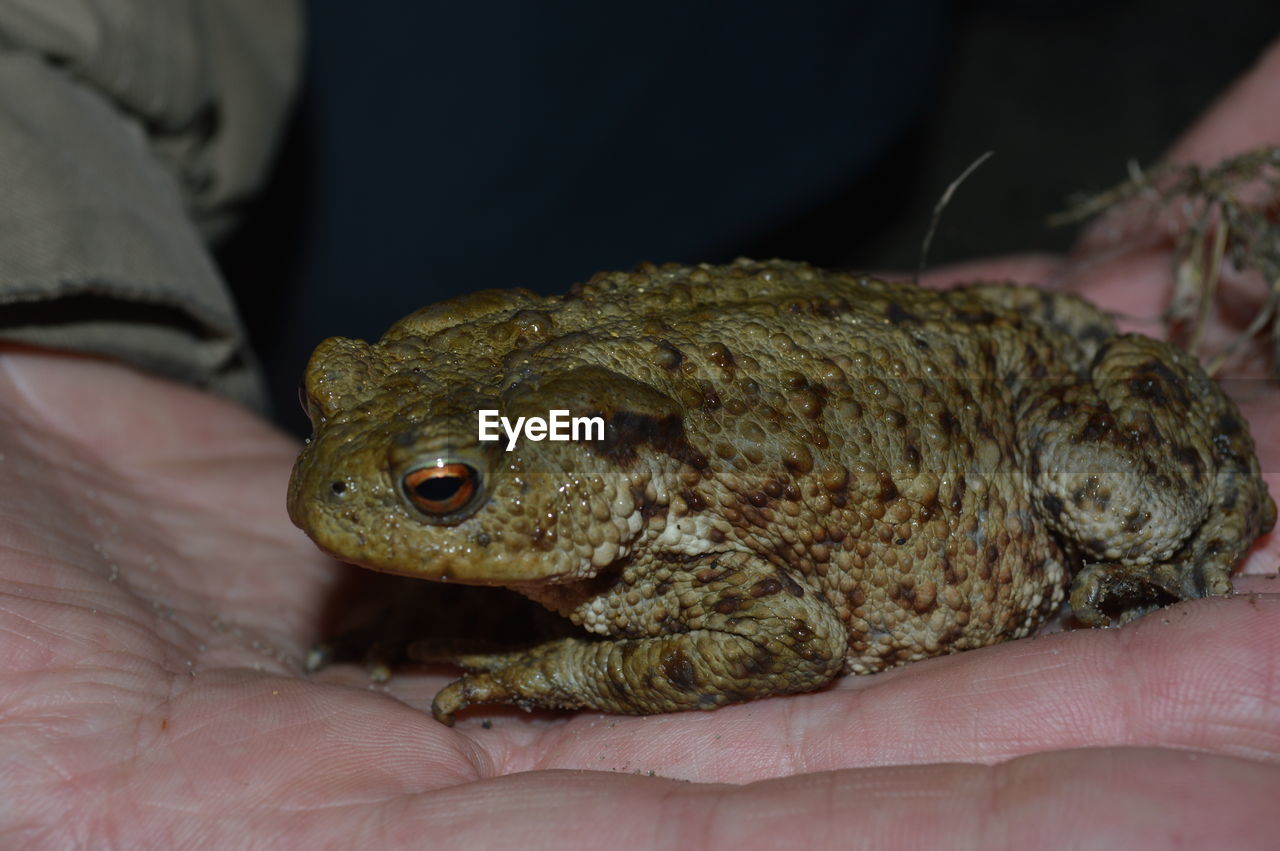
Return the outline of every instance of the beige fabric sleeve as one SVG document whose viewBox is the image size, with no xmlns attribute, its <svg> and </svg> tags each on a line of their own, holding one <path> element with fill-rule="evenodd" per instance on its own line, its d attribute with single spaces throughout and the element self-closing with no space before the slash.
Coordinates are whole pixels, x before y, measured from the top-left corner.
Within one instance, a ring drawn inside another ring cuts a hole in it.
<svg viewBox="0 0 1280 851">
<path fill-rule="evenodd" d="M 205 243 L 226 230 L 237 210 L 265 176 L 299 75 L 301 12 L 298 0 L 0 0 L 0 339 L 103 354 L 258 405 L 262 400 L 260 380 L 233 304 L 210 259 Z"/>
</svg>

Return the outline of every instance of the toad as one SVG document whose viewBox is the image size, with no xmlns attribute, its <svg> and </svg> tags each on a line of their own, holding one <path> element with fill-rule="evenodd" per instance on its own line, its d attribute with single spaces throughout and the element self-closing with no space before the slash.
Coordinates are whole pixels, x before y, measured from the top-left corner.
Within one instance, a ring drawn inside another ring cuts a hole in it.
<svg viewBox="0 0 1280 851">
<path fill-rule="evenodd" d="M 818 688 L 835 678 L 1026 636 L 1069 599 L 1075 617 L 1088 626 L 1125 621 L 1172 602 L 1231 592 L 1231 568 L 1276 518 L 1245 423 L 1234 404 L 1186 353 L 1144 336 L 1118 333 L 1104 314 L 1075 296 L 989 283 L 938 292 L 789 262 L 741 260 L 727 266 L 665 266 L 602 274 L 556 298 L 521 290 L 477 292 L 423 309 L 396 323 L 377 344 L 334 337 L 318 346 L 306 371 L 304 400 L 315 431 L 295 466 L 289 492 L 290 516 L 326 553 L 367 568 L 440 581 L 509 587 L 573 621 L 581 634 L 507 652 L 459 653 L 453 659 L 468 672 L 437 694 L 432 712 L 445 723 L 467 706 L 494 702 L 639 714 L 696 709 Z M 530 421 L 556 410 L 603 421 L 601 431 L 554 435 L 526 430 L 515 440 L 480 440 L 479 411 Z"/>
</svg>

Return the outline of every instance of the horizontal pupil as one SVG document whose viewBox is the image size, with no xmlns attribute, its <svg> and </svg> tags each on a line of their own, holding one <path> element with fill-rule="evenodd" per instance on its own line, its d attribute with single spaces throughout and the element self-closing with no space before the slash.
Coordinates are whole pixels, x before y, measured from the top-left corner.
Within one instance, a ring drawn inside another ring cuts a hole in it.
<svg viewBox="0 0 1280 851">
<path fill-rule="evenodd" d="M 436 502 L 446 501 L 458 493 L 465 483 L 465 479 L 457 476 L 436 476 L 428 479 L 414 486 L 415 493 L 423 499 Z"/>
</svg>

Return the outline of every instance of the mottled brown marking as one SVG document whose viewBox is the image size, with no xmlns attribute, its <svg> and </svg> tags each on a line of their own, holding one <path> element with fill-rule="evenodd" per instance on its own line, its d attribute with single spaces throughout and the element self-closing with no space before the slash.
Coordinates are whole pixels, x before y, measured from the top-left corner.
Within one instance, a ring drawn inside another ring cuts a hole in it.
<svg viewBox="0 0 1280 851">
<path fill-rule="evenodd" d="M 788 448 L 783 458 L 783 464 L 786 470 L 793 474 L 806 475 L 813 470 L 813 460 L 812 455 L 804 445 L 795 445 Z"/>
<path fill-rule="evenodd" d="M 1084 342 L 1101 343 L 1109 340 L 1114 337 L 1114 332 L 1105 325 L 1090 323 L 1082 327 L 1077 338 Z"/>
<path fill-rule="evenodd" d="M 963 309 L 956 311 L 955 316 L 956 320 L 964 324 L 975 326 L 993 324 L 997 318 L 995 314 L 989 310 L 976 310 Z"/>
<path fill-rule="evenodd" d="M 666 341 L 660 341 L 655 344 L 657 348 L 655 355 L 655 361 L 660 367 L 669 371 L 675 371 L 680 367 L 684 359 L 683 352 L 672 344 Z"/>
<path fill-rule="evenodd" d="M 951 497 L 949 502 L 949 506 L 954 514 L 959 514 L 963 507 L 964 498 L 967 487 L 967 483 L 964 476 L 958 476 L 953 486 Z"/>
<path fill-rule="evenodd" d="M 919 321 L 919 317 L 905 309 L 895 301 L 890 301 L 887 306 L 886 311 L 886 317 L 891 324 L 895 325 L 899 325 L 907 323 L 915 323 Z"/>
<path fill-rule="evenodd" d="M 700 382 L 701 394 L 701 406 L 703 410 L 710 412 L 714 411 L 720 408 L 722 403 L 719 394 L 710 382 L 705 380 Z"/>
<path fill-rule="evenodd" d="M 1228 411 L 1220 415 L 1216 425 L 1215 431 L 1221 435 L 1230 438 L 1236 438 L 1243 430 L 1243 425 L 1240 419 Z"/>
<path fill-rule="evenodd" d="M 1167 407 L 1170 400 L 1165 394 L 1161 383 L 1158 378 L 1150 373 L 1146 373 L 1132 376 L 1127 384 L 1131 393 L 1149 403 L 1159 407 Z"/>
<path fill-rule="evenodd" d="M 782 582 L 775 578 L 767 578 L 756 581 L 752 586 L 749 593 L 755 598 L 760 598 L 773 595 L 779 593 L 783 588 Z"/>
<path fill-rule="evenodd" d="M 799 413 L 809 419 L 818 419 L 822 414 L 826 404 L 823 394 L 812 389 L 807 389 L 793 393 L 792 401 Z"/>
<path fill-rule="evenodd" d="M 718 599 L 712 607 L 715 612 L 724 615 L 732 614 L 738 611 L 741 607 L 743 602 L 742 598 L 735 594 L 725 594 Z"/>
<path fill-rule="evenodd" d="M 685 490 L 681 495 L 691 512 L 699 512 L 704 510 L 708 507 L 706 501 L 699 492 Z"/>
<path fill-rule="evenodd" d="M 1051 409 L 1047 415 L 1050 420 L 1056 421 L 1060 421 L 1069 417 L 1075 412 L 1075 406 L 1066 402 L 1060 402 Z"/>
<path fill-rule="evenodd" d="M 805 390 L 809 388 L 809 383 L 807 379 L 803 374 L 793 371 L 788 371 L 783 373 L 781 377 L 784 384 L 787 388 L 794 391 Z"/>
<path fill-rule="evenodd" d="M 1109 413 L 1097 412 L 1090 416 L 1080 434 L 1080 440 L 1086 442 L 1098 442 L 1113 435 L 1116 423 L 1113 416 Z"/>
<path fill-rule="evenodd" d="M 659 664 L 660 674 L 676 689 L 687 692 L 696 691 L 699 687 L 696 668 L 681 649 L 677 647 L 667 652 Z"/>
<path fill-rule="evenodd" d="M 553 547 L 555 543 L 555 536 L 554 531 L 549 531 L 539 524 L 531 532 L 529 538 L 530 545 L 536 550 L 544 552 L 550 551 Z"/>
<path fill-rule="evenodd" d="M 694 574 L 694 580 L 696 585 L 700 586 L 705 585 L 722 580 L 730 571 L 728 568 L 716 567 L 706 567 L 698 569 Z"/>
<path fill-rule="evenodd" d="M 882 504 L 891 502 L 899 498 L 899 491 L 890 474 L 882 470 L 878 475 L 879 489 L 877 494 L 877 498 Z"/>
<path fill-rule="evenodd" d="M 1204 465 L 1199 453 L 1192 447 L 1185 445 L 1181 445 L 1175 451 L 1175 457 L 1177 461 L 1188 468 L 1193 479 L 1198 483 L 1202 481 L 1204 476 Z"/>
<path fill-rule="evenodd" d="M 783 572 L 778 572 L 776 576 L 786 590 L 788 594 L 796 598 L 803 598 L 805 594 L 803 587 L 788 575 Z"/>
<path fill-rule="evenodd" d="M 921 500 L 920 505 L 919 518 L 922 523 L 927 522 L 933 518 L 936 514 L 938 509 L 938 495 L 936 489 L 926 493 Z"/>
<path fill-rule="evenodd" d="M 736 367 L 736 362 L 734 357 L 729 348 L 724 343 L 714 343 L 708 347 L 706 354 L 710 361 L 722 370 L 731 371 Z"/>
</svg>

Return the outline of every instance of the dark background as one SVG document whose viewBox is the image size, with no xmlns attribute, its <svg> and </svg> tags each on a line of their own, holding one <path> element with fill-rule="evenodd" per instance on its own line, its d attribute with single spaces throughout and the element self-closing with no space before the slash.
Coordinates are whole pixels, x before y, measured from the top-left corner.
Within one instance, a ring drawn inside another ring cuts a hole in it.
<svg viewBox="0 0 1280 851">
<path fill-rule="evenodd" d="M 315 343 L 332 333 L 375 340 L 390 323 L 419 306 L 475 288 L 519 286 L 556 293 L 602 269 L 629 267 L 640 261 L 721 262 L 739 255 L 788 257 L 836 267 L 913 270 L 933 206 L 949 182 L 986 149 L 996 155 L 964 184 L 946 211 L 930 252 L 930 265 L 1009 252 L 1065 249 L 1075 233 L 1042 225 L 1073 194 L 1122 180 L 1127 159 L 1150 164 L 1280 32 L 1280 4 L 1273 0 L 1160 0 L 821 2 L 654 0 L 633 6 L 576 2 L 441 4 L 394 0 L 312 0 L 305 92 L 268 191 L 218 255 L 266 368 L 278 419 L 299 432 L 306 428 L 294 401 L 297 380 Z"/>
</svg>

